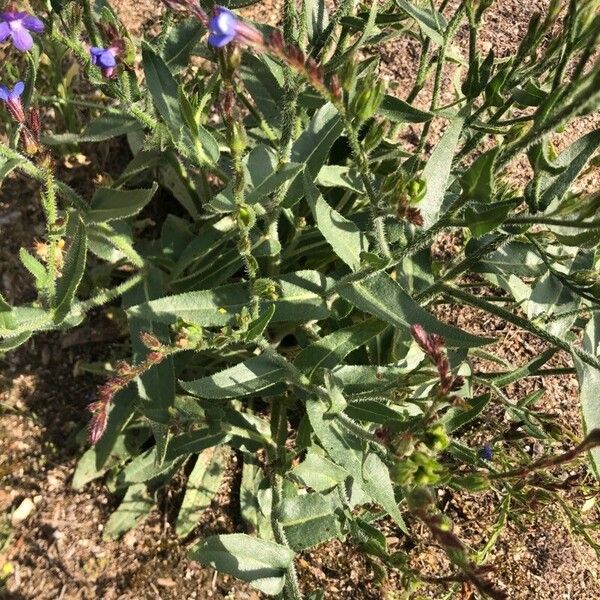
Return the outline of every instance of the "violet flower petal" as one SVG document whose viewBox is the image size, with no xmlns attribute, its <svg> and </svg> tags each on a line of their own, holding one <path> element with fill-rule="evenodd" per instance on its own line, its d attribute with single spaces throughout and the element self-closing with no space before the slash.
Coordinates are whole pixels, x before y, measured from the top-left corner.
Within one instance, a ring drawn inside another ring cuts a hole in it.
<svg viewBox="0 0 600 600">
<path fill-rule="evenodd" d="M 26 29 L 35 33 L 41 33 L 44 31 L 45 27 L 44 23 L 37 17 L 33 15 L 25 15 L 21 20 L 22 24 Z"/>
<path fill-rule="evenodd" d="M 0 85 L 0 100 L 7 102 L 9 98 L 10 94 L 10 90 L 4 85 Z"/>
<path fill-rule="evenodd" d="M 1 23 L 0 21 L 0 42 L 4 42 L 11 34 L 11 30 L 9 25 L 6 21 L 2 21 Z"/>
<path fill-rule="evenodd" d="M 228 44 L 234 39 L 235 35 L 227 34 L 211 33 L 208 38 L 208 43 L 214 47 L 220 48 Z"/>
<path fill-rule="evenodd" d="M 19 98 L 21 96 L 25 89 L 25 85 L 23 81 L 18 81 L 15 85 L 13 89 L 10 93 L 9 98 L 11 100 L 15 100 Z"/>
<path fill-rule="evenodd" d="M 33 39 L 29 32 L 25 28 L 21 27 L 16 27 L 18 28 L 13 28 L 12 35 L 12 40 L 15 47 L 19 50 L 23 52 L 29 51 L 33 46 Z"/>
<path fill-rule="evenodd" d="M 105 50 L 99 55 L 98 60 L 99 66 L 106 69 L 111 68 L 116 66 L 116 58 L 114 54 L 111 50 Z"/>
</svg>

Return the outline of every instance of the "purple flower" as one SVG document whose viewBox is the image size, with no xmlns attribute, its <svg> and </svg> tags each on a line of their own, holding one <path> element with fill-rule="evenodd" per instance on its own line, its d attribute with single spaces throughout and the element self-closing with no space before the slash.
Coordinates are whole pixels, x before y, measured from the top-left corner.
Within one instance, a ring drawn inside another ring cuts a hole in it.
<svg viewBox="0 0 600 600">
<path fill-rule="evenodd" d="M 233 12 L 226 8 L 221 6 L 216 6 L 214 15 L 210 20 L 208 25 L 209 31 L 208 43 L 217 48 L 221 48 L 233 41 L 237 41 L 256 46 L 264 46 L 264 40 L 262 34 L 253 27 L 239 20 Z"/>
<path fill-rule="evenodd" d="M 6 104 L 8 110 L 15 120 L 20 123 L 25 123 L 26 119 L 20 98 L 25 88 L 25 84 L 21 81 L 17 82 L 12 90 L 4 85 L 0 85 L 0 100 Z"/>
<path fill-rule="evenodd" d="M 108 78 L 112 77 L 117 63 L 116 58 L 116 51 L 113 47 L 108 49 L 97 47 L 92 47 L 90 50 L 92 64 L 102 69 L 103 75 Z"/>
<path fill-rule="evenodd" d="M 220 48 L 233 41 L 236 36 L 238 21 L 234 13 L 226 8 L 219 6 L 215 8 L 215 15 L 209 20 L 209 28 L 210 34 L 208 38 L 208 43 L 215 47 Z"/>
<path fill-rule="evenodd" d="M 493 450 L 492 445 L 488 442 L 487 442 L 480 448 L 479 452 L 480 456 L 483 460 L 490 461 L 493 459 Z"/>
<path fill-rule="evenodd" d="M 0 14 L 0 42 L 4 41 L 10 37 L 15 48 L 23 52 L 29 51 L 33 45 L 33 39 L 30 32 L 41 33 L 44 31 L 44 23 L 38 18 L 25 12 L 19 12 L 7 11 Z"/>
</svg>

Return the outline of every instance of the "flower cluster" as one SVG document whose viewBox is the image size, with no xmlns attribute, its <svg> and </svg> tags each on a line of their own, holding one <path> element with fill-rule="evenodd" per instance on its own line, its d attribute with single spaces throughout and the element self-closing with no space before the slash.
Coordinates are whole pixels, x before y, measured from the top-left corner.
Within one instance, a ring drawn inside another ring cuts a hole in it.
<svg viewBox="0 0 600 600">
<path fill-rule="evenodd" d="M 415 324 L 411 326 L 411 334 L 420 347 L 429 357 L 435 365 L 438 371 L 440 381 L 439 390 L 440 397 L 448 396 L 451 392 L 459 390 L 464 384 L 464 380 L 462 376 L 456 376 L 452 374 L 448 360 L 444 352 L 445 341 L 443 337 L 435 334 L 428 334 L 420 324 Z"/>
<path fill-rule="evenodd" d="M 44 32 L 44 24 L 40 19 L 33 15 L 23 12 L 8 11 L 0 13 L 0 42 L 3 42 L 10 38 L 15 48 L 22 52 L 28 52 L 33 46 L 33 40 L 31 32 L 38 34 Z"/>
<path fill-rule="evenodd" d="M 114 47 L 107 48 L 95 47 L 91 47 L 90 50 L 91 61 L 93 65 L 99 67 L 102 71 L 103 76 L 110 79 L 114 74 L 117 63 L 117 56 L 118 50 Z"/>
<path fill-rule="evenodd" d="M 151 368 L 164 360 L 168 353 L 159 340 L 150 333 L 142 332 L 140 336 L 141 340 L 150 350 L 145 360 L 135 366 L 123 361 L 117 365 L 117 375 L 100 386 L 96 394 L 96 400 L 88 405 L 88 409 L 92 414 L 89 426 L 88 437 L 91 444 L 96 444 L 106 431 L 111 404 L 116 394 L 127 386 L 133 381 Z"/>
<path fill-rule="evenodd" d="M 22 103 L 21 97 L 26 88 L 24 81 L 19 81 L 11 88 L 5 85 L 0 85 L 0 99 L 5 105 L 13 120 L 21 126 L 21 138 L 26 151 L 30 154 L 34 154 L 39 150 L 40 128 L 41 130 L 39 114 L 37 110 L 31 109 L 26 113 Z M 37 17 L 25 12 L 19 12 L 8 10 L 0 13 L 0 42 L 4 42 L 9 39 L 17 50 L 24 52 L 30 51 L 34 43 L 31 33 L 39 34 L 44 31 L 44 23 Z"/>
</svg>

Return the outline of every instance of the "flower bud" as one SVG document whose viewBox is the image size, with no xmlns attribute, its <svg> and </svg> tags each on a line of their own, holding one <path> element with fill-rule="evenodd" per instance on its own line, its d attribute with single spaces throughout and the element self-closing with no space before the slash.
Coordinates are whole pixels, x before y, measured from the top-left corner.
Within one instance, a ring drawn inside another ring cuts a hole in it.
<svg viewBox="0 0 600 600">
<path fill-rule="evenodd" d="M 490 483 L 486 477 L 477 474 L 473 474 L 462 477 L 454 477 L 451 482 L 452 486 L 461 489 L 474 492 L 483 491 L 489 489 Z"/>
<path fill-rule="evenodd" d="M 141 342 L 150 350 L 158 351 L 162 349 L 163 345 L 161 341 L 153 334 L 147 331 L 141 331 L 139 335 Z"/>
<path fill-rule="evenodd" d="M 230 145 L 232 153 L 240 155 L 244 153 L 247 144 L 247 140 L 245 130 L 243 124 L 238 121 L 234 121 L 231 123 L 230 136 Z"/>
<path fill-rule="evenodd" d="M 280 292 L 279 285 L 273 280 L 264 278 L 260 278 L 253 282 L 253 294 L 261 298 L 269 300 L 276 300 L 280 297 Z"/>
</svg>

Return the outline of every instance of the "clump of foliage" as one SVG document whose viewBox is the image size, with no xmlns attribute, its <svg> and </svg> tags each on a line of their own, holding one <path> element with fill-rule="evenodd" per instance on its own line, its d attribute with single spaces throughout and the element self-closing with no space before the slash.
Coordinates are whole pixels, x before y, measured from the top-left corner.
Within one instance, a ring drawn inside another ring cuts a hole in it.
<svg viewBox="0 0 600 600">
<path fill-rule="evenodd" d="M 140 42 L 130 36 L 106 0 L 50 0 L 46 3 L 10 3 L 0 17 L 0 34 L 6 54 L 0 96 L 5 105 L 5 136 L 0 146 L 0 180 L 15 171 L 38 182 L 47 231 L 35 254 L 23 248 L 19 255 L 39 294 L 32 304 L 14 307 L 0 297 L 1 351 L 15 349 L 36 333 L 79 326 L 91 311 L 109 304 L 123 311 L 131 338 L 91 404 L 90 446 L 74 473 L 76 488 L 104 475 L 123 501 L 106 525 L 105 536 L 119 537 L 152 508 L 156 491 L 180 472 L 187 475 L 187 488 L 176 525 L 178 536 L 188 536 L 217 490 L 233 450 L 242 465 L 240 502 L 248 534 L 222 534 L 194 543 L 190 557 L 249 582 L 266 594 L 302 597 L 294 565 L 295 554 L 336 537 L 359 545 L 382 576 L 395 569 L 408 593 L 423 580 L 401 552 L 390 551 L 378 524 L 387 517 L 408 537 L 413 523 L 421 522 L 447 554 L 454 570 L 438 575 L 448 585 L 470 584 L 492 598 L 502 597 L 484 561 L 515 503 L 558 501 L 562 465 L 590 451 L 590 472 L 579 485 L 590 485 L 598 467 L 600 363 L 598 248 L 600 194 L 578 192 L 578 178 L 597 162 L 600 131 L 590 131 L 558 154 L 553 142 L 568 123 L 599 108 L 600 70 L 594 61 L 600 33 L 598 0 L 551 1 L 547 13 L 534 15 L 515 55 L 505 59 L 479 53 L 478 33 L 493 0 L 357 2 L 342 0 L 329 12 L 322 0 L 283 1 L 282 30 L 244 20 L 232 11 L 253 1 L 232 0 L 225 9 L 192 0 L 162 0 L 168 10 L 156 35 Z M 545 351 L 517 369 L 484 348 L 496 339 L 467 333 L 434 315 L 438 303 L 469 306 L 509 322 L 546 342 Z M 510 403 L 502 389 L 521 378 L 577 371 L 586 438 L 580 441 L 535 407 L 540 392 Z M 436 504 L 436 488 L 478 492 L 493 489 L 501 502 L 498 523 L 485 549 L 475 555 L 452 531 L 452 524 Z M 82 143 L 100 144 L 125 135 L 134 158 L 89 198 L 60 180 L 59 156 Z M 390 90 L 378 72 L 380 45 L 405 35 L 420 43 L 421 51 L 412 89 Z M 490 437 L 484 447 L 470 446 L 461 435 L 496 405 L 509 419 L 486 427 Z M 463 249 L 446 263 L 431 250 L 440 233 L 461 232 Z M 560 497 L 560 505 L 583 536 L 594 542 L 576 512 Z M 546 366 L 559 349 L 571 355 L 575 369 Z M 533 439 L 543 442 L 544 456 L 534 463 L 522 448 Z M 463 54 L 452 44 L 460 27 L 468 28 L 468 51 Z M 409 124 L 420 124 L 420 137 L 411 147 L 401 136 Z M 480 373 L 472 358 L 485 358 L 500 365 L 495 373 Z M 529 164 L 524 184 L 511 183 L 510 169 Z M 453 71 L 452 100 L 445 105 L 442 82 Z M 62 131 L 45 127 L 49 107 Z M 554 452 L 553 440 L 567 442 L 567 453 Z M 428 110 L 415 106 L 431 90 Z M 141 220 L 151 206 L 154 221 Z"/>
</svg>

